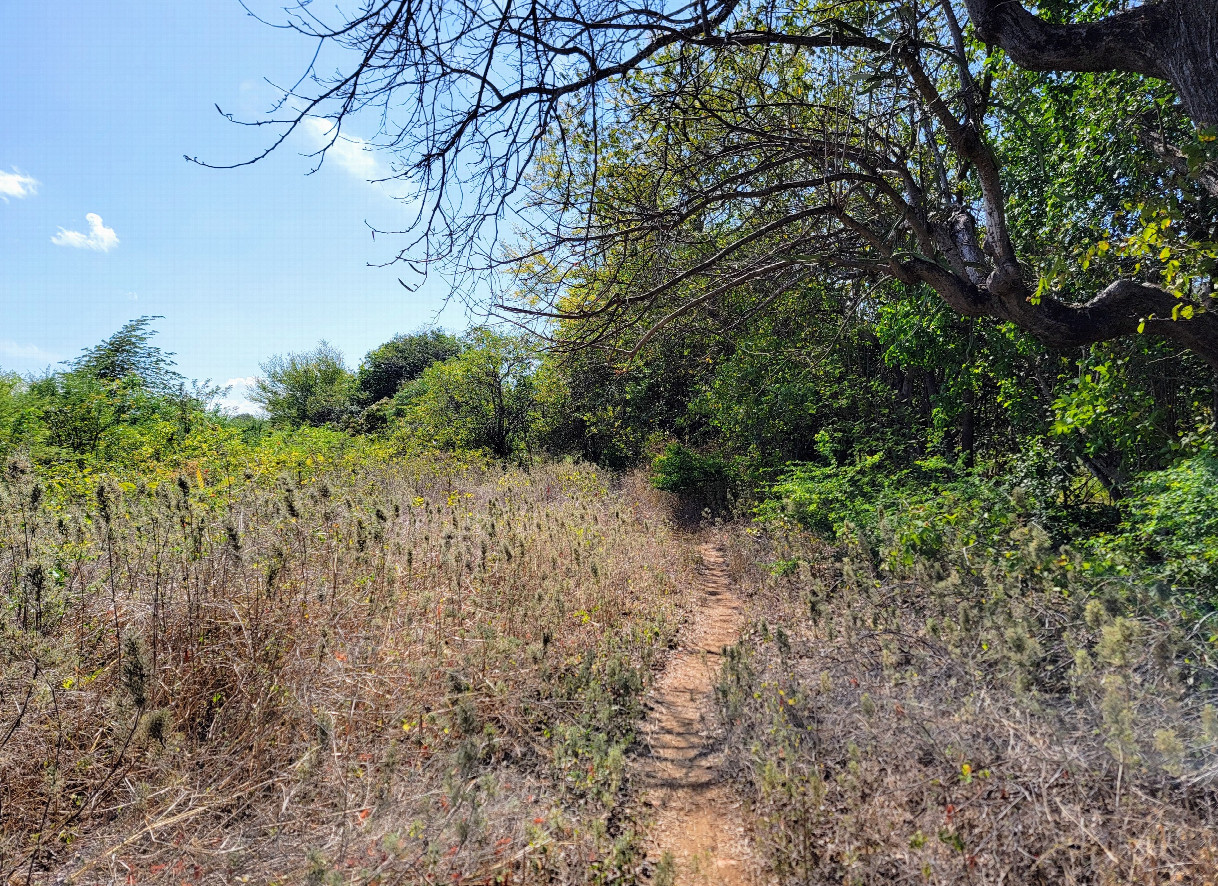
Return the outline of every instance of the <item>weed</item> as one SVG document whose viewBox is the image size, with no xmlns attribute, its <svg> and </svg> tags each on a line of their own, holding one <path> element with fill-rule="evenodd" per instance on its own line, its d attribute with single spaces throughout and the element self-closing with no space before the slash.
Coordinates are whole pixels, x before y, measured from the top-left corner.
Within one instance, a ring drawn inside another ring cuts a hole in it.
<svg viewBox="0 0 1218 886">
<path fill-rule="evenodd" d="M 753 605 L 745 640 L 726 655 L 717 695 L 731 754 L 748 795 L 758 846 L 783 882 L 1097 882 L 1214 881 L 1218 866 L 1213 837 L 1218 806 L 1212 654 L 1203 616 L 1161 595 L 1155 582 L 1084 566 L 1080 554 L 1048 544 L 1044 533 L 1011 514 L 973 512 L 956 501 L 949 521 L 929 512 L 888 517 L 861 546 L 846 536 L 837 549 L 778 523 L 733 536 L 727 558 Z M 933 524 L 933 534 L 910 540 L 909 521 Z M 817 565 L 806 572 L 768 565 L 795 561 Z M 783 638 L 766 625 L 783 624 Z"/>
<path fill-rule="evenodd" d="M 229 882 L 477 882 L 624 881 L 642 862 L 631 835 L 607 824 L 624 790 L 625 755 L 650 675 L 679 622 L 695 569 L 657 505 L 649 506 L 642 479 L 625 478 L 622 493 L 589 467 L 534 464 L 528 472 L 443 456 L 391 462 L 373 446 L 211 456 L 202 468 L 149 467 L 137 478 L 56 476 L 48 483 L 14 461 L 0 480 L 0 563 L 7 578 L 0 612 L 0 879 L 87 878 L 120 862 L 135 883 L 219 879 Z"/>
</svg>

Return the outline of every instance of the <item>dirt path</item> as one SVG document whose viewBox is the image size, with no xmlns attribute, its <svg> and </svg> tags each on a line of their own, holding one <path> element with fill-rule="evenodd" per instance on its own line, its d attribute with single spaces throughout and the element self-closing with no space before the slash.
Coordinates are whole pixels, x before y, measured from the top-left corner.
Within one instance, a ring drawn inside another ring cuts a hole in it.
<svg viewBox="0 0 1218 886">
<path fill-rule="evenodd" d="M 723 647 L 736 643 L 743 620 L 740 605 L 730 586 L 722 553 L 710 542 L 700 547 L 704 565 L 704 593 L 691 625 L 648 698 L 652 709 L 641 734 L 647 751 L 638 761 L 639 777 L 646 791 L 644 802 L 652 807 L 656 817 L 648 853 L 653 869 L 653 881 L 671 882 L 660 861 L 668 852 L 675 862 L 676 886 L 759 886 L 767 881 L 759 875 L 744 831 L 739 807 L 721 770 L 721 757 L 713 731 L 713 687 L 717 681 Z"/>
</svg>

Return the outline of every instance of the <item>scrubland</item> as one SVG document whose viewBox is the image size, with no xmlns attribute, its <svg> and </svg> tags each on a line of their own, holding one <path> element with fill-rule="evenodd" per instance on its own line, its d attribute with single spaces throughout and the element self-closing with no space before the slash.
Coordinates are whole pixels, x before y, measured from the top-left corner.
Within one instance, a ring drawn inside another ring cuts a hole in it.
<svg viewBox="0 0 1218 886">
<path fill-rule="evenodd" d="M 644 483 L 565 463 L 525 469 L 438 455 L 402 462 L 371 459 L 300 465 L 277 476 L 196 469 L 150 483 L 101 477 L 87 493 L 48 489 L 19 457 L 10 461 L 0 484 L 0 559 L 12 590 L 0 614 L 0 883 L 255 883 L 597 882 L 618 879 L 638 864 L 637 834 L 621 807 L 626 755 L 652 670 L 683 616 L 694 564 Z"/>
<path fill-rule="evenodd" d="M 780 521 L 726 536 L 735 579 L 749 595 L 750 628 L 727 658 L 718 692 L 720 714 L 759 848 L 782 883 L 1210 883 L 1218 881 L 1218 716 L 1214 708 L 1213 633 L 1208 605 L 1191 610 L 1181 590 L 1166 588 L 1145 570 L 1096 569 L 1087 552 L 1056 544 L 1036 521 L 943 499 L 942 503 L 889 509 L 867 531 L 847 523 L 835 546 Z M 1199 545 L 1200 534 L 1180 540 Z"/>
</svg>

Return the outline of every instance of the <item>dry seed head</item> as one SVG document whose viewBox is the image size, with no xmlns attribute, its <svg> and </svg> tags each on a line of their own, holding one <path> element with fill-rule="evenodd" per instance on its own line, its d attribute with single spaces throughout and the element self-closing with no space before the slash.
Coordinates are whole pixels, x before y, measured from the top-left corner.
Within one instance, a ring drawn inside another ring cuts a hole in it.
<svg viewBox="0 0 1218 886">
<path fill-rule="evenodd" d="M 1098 630 L 1110 621 L 1110 616 L 1102 602 L 1098 600 L 1094 599 L 1088 602 L 1084 610 L 1084 620 L 1087 625 L 1094 630 Z"/>
<path fill-rule="evenodd" d="M 32 464 L 23 458 L 12 458 L 7 465 L 7 476 L 10 481 L 18 481 L 32 472 L 33 468 Z"/>
<path fill-rule="evenodd" d="M 1200 718 L 1201 722 L 1202 735 L 1207 744 L 1211 745 L 1218 744 L 1218 709 L 1212 704 L 1205 704 L 1202 709 Z"/>
<path fill-rule="evenodd" d="M 1096 650 L 1102 660 L 1116 666 L 1123 666 L 1129 663 L 1132 656 L 1133 648 L 1141 634 L 1139 623 L 1123 617 L 1119 617 L 1103 627 L 1100 641 L 1097 645 Z"/>
<path fill-rule="evenodd" d="M 26 565 L 25 576 L 25 583 L 29 589 L 39 595 L 45 590 L 46 573 L 42 563 L 36 561 L 32 561 Z"/>
<path fill-rule="evenodd" d="M 133 634 L 129 634 L 124 641 L 123 648 L 122 681 L 124 686 L 137 708 L 143 708 L 147 702 L 147 691 L 148 669 L 143 656 L 143 648 L 138 638 Z"/>
<path fill-rule="evenodd" d="M 110 524 L 112 517 L 110 496 L 104 482 L 98 484 L 95 493 L 95 497 L 98 507 L 99 516 L 105 524 Z"/>
<path fill-rule="evenodd" d="M 1169 773 L 1177 777 L 1183 773 L 1186 750 L 1183 743 L 1174 731 L 1169 728 L 1160 728 L 1154 734 L 1154 741 L 1155 749 L 1161 756 L 1164 769 Z"/>
<path fill-rule="evenodd" d="M 141 731 L 146 741 L 156 741 L 164 747 L 172 730 L 172 720 L 170 711 L 166 708 L 158 708 L 148 713 L 144 718 L 141 724 Z"/>
</svg>

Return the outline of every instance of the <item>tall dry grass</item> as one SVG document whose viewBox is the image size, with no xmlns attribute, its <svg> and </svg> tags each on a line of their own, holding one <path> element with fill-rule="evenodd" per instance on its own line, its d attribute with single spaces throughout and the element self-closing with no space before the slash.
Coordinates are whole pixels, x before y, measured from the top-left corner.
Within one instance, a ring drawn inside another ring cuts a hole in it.
<svg viewBox="0 0 1218 886">
<path fill-rule="evenodd" d="M 589 468 L 554 464 L 527 471 L 439 459 L 319 471 L 274 482 L 193 476 L 153 488 L 102 482 L 87 503 L 50 503 L 29 467 L 13 461 L 0 482 L 0 562 L 5 573 L 0 638 L 0 883 L 331 883 L 592 882 L 612 878 L 635 862 L 633 837 L 616 806 L 642 689 L 677 623 L 692 578 L 691 557 L 639 484 L 633 496 L 611 491 L 607 477 Z"/>
<path fill-rule="evenodd" d="M 1211 629 L 1183 616 L 1151 589 L 1090 580 L 1071 551 L 1054 551 L 1037 527 L 1013 524 L 990 557 L 967 531 L 946 530 L 941 554 L 892 569 L 876 569 L 867 550 L 848 544 L 836 549 L 802 533 L 777 527 L 729 538 L 732 571 L 750 596 L 751 624 L 743 641 L 729 653 L 718 692 L 732 759 L 741 780 L 759 846 L 781 883 L 934 884 L 1218 883 L 1218 726 L 1212 669 L 1204 665 Z"/>
</svg>

